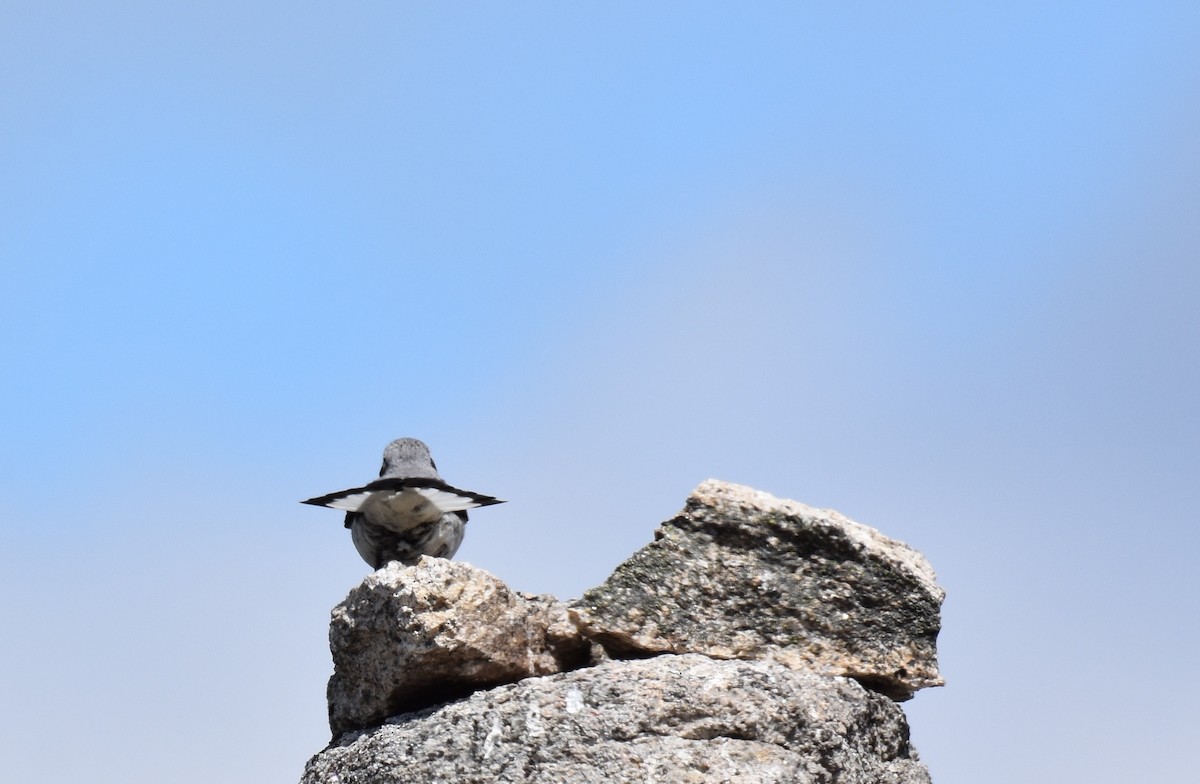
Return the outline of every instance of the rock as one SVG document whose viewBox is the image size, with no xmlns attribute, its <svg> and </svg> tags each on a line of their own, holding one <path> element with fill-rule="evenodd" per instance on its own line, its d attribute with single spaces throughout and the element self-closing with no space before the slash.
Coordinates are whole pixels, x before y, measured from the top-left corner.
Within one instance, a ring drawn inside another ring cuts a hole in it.
<svg viewBox="0 0 1200 784">
<path fill-rule="evenodd" d="M 736 485 L 709 480 L 691 494 L 681 514 L 661 525 L 654 540 L 619 567 L 607 581 L 572 604 L 512 591 L 495 577 L 464 563 L 424 557 L 411 568 L 394 563 L 366 578 L 333 613 L 330 638 L 336 668 L 328 690 L 332 743 L 307 764 L 302 784 L 422 782 L 792 782 L 834 784 L 905 784 L 930 781 L 910 744 L 900 700 L 923 687 L 942 684 L 935 657 L 942 591 L 921 554 L 833 511 L 819 510 Z"/>
<path fill-rule="evenodd" d="M 793 782 L 853 784 L 928 784 L 929 778 L 911 746 L 904 714 L 898 705 L 848 679 L 792 670 L 772 661 L 719 661 L 695 654 L 603 663 L 587 669 L 526 680 L 474 694 L 458 702 L 398 717 L 375 729 L 344 735 L 308 762 L 301 784 L 388 784 L 404 782 L 503 782 L 609 784 L 616 782 Z"/>
<path fill-rule="evenodd" d="M 377 724 L 389 716 L 456 699 L 479 689 L 579 667 L 589 661 L 590 647 L 570 620 L 565 606 L 551 597 L 517 594 L 495 577 L 464 562 L 425 557 L 410 568 L 394 562 L 368 576 L 333 612 L 329 638 L 336 670 L 328 685 L 329 719 L 333 734 Z"/>
<path fill-rule="evenodd" d="M 816 509 L 739 485 L 709 480 L 693 491 L 680 515 L 660 525 L 654 540 L 618 567 L 604 584 L 587 592 L 572 608 L 586 635 L 598 641 L 615 659 L 665 653 L 699 653 L 721 659 L 771 659 L 792 668 L 851 677 L 897 700 L 907 699 L 919 688 L 942 685 L 936 658 L 936 641 L 940 626 L 940 607 L 944 594 L 922 554 L 836 512 Z"/>
</svg>

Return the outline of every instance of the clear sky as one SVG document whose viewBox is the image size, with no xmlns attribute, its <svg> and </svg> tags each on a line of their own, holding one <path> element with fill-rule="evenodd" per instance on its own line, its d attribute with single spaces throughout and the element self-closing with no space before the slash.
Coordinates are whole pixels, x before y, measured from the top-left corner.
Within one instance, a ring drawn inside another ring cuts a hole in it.
<svg viewBox="0 0 1200 784">
<path fill-rule="evenodd" d="M 947 685 L 906 703 L 916 744 L 938 783 L 1189 781 L 1195 770 L 1200 532 L 1200 3 L 933 3 L 81 3 L 5 0 L 0 6 L 0 350 L 3 367 L 0 581 L 8 605 L 0 664 L 0 752 L 9 781 L 291 782 L 326 741 L 327 613 L 367 572 L 335 513 L 296 502 L 373 478 L 384 444 L 400 435 L 426 439 L 448 481 L 510 500 L 474 514 L 460 555 L 523 590 L 575 597 L 646 541 L 700 480 L 716 476 L 847 514 L 925 552 L 948 592 L 940 648 Z"/>
</svg>

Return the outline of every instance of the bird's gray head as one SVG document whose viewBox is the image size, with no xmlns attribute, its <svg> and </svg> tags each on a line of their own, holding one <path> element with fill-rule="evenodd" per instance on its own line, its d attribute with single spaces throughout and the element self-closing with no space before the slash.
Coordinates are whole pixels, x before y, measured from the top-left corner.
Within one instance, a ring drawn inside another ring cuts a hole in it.
<svg viewBox="0 0 1200 784">
<path fill-rule="evenodd" d="M 411 438 L 401 438 L 390 443 L 384 451 L 380 477 L 441 479 L 428 448 L 422 441 Z"/>
</svg>

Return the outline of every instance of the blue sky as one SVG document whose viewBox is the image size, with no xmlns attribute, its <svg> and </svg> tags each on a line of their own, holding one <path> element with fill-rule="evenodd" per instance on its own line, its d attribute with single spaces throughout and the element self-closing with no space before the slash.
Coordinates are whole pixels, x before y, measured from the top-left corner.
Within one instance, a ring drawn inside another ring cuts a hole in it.
<svg viewBox="0 0 1200 784">
<path fill-rule="evenodd" d="M 327 613 L 366 572 L 336 514 L 296 502 L 371 478 L 385 443 L 404 434 L 427 440 L 448 480 L 510 501 L 475 514 L 460 555 L 521 589 L 570 597 L 599 582 L 711 475 L 846 513 L 926 552 L 948 592 L 940 650 L 948 685 L 906 703 L 915 742 L 938 782 L 1185 780 L 1193 770 L 1183 751 L 1200 732 L 1188 667 L 1196 649 L 1199 400 L 1200 8 L 1190 3 L 819 4 L 558 4 L 72 3 L 8 1 L 0 7 L 0 354 L 5 366 L 0 583 L 10 600 L 0 686 L 0 747 L 13 780 L 292 781 L 326 741 Z"/>
</svg>

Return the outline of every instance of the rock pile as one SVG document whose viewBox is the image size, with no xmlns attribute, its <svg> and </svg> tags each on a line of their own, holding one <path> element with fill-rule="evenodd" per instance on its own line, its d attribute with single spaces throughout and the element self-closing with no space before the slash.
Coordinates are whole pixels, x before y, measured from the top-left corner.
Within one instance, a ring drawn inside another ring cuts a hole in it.
<svg viewBox="0 0 1200 784">
<path fill-rule="evenodd" d="M 930 780 L 910 744 L 904 713 L 895 702 L 941 682 L 935 657 L 942 591 L 921 554 L 839 514 L 772 497 L 749 488 L 710 480 L 694 490 L 680 514 L 659 526 L 655 540 L 618 567 L 606 582 L 572 603 L 514 592 L 498 579 L 465 563 L 426 558 L 413 567 L 392 564 L 372 574 L 334 610 L 330 636 L 335 668 L 328 691 L 332 743 L 308 762 L 301 784 L 385 784 L 389 782 L 767 782 L 916 783 Z"/>
</svg>

